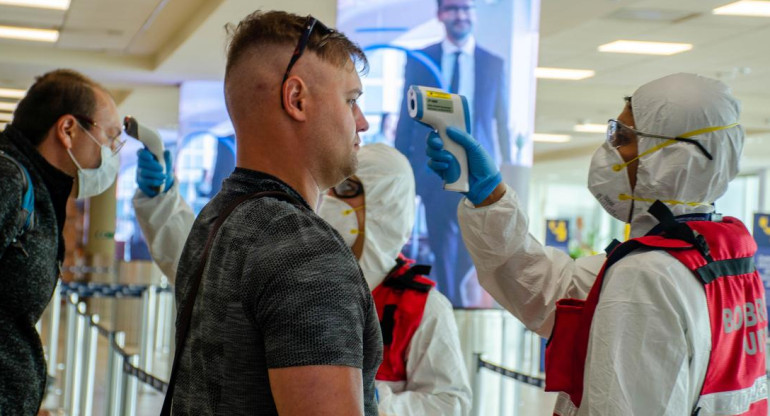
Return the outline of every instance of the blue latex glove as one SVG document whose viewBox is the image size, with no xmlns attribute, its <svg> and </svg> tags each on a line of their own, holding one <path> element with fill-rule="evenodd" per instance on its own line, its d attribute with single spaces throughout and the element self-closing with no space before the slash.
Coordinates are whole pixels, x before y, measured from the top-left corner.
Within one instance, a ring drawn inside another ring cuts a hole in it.
<svg viewBox="0 0 770 416">
<path fill-rule="evenodd" d="M 501 175 L 494 161 L 477 141 L 463 130 L 450 126 L 447 130 L 448 136 L 466 150 L 468 163 L 468 169 L 469 191 L 465 195 L 473 204 L 477 205 L 484 201 L 493 191 L 502 180 Z M 428 134 L 426 153 L 429 158 L 428 166 L 442 178 L 446 184 L 454 182 L 460 177 L 460 167 L 458 162 L 452 154 L 444 149 L 443 142 L 437 132 L 433 131 Z"/>
<path fill-rule="evenodd" d="M 162 192 L 166 192 L 173 185 L 174 181 L 171 155 L 169 150 L 164 151 L 165 166 L 166 168 L 165 173 L 156 158 L 147 148 L 143 148 L 137 151 L 137 160 L 136 181 L 138 186 L 143 193 L 149 197 L 153 197 L 157 196 L 159 187 L 163 186 Z"/>
</svg>

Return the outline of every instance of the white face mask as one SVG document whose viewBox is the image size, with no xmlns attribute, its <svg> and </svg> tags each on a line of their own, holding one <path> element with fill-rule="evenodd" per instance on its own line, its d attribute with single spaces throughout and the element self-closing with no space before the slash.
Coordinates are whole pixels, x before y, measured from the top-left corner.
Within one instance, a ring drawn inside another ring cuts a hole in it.
<svg viewBox="0 0 770 416">
<path fill-rule="evenodd" d="M 99 167 L 94 169 L 83 169 L 72 154 L 70 149 L 66 149 L 69 155 L 78 169 L 78 192 L 77 199 L 83 199 L 98 195 L 102 193 L 108 189 L 116 179 L 119 168 L 119 158 L 117 154 L 114 154 L 110 147 L 99 143 L 85 128 L 84 130 L 94 142 L 100 145 L 101 163 Z"/>
<path fill-rule="evenodd" d="M 625 222 L 630 222 L 634 201 L 630 198 L 633 194 L 626 166 L 616 171 L 613 167 L 624 163 L 623 159 L 617 149 L 605 141 L 595 152 L 591 161 L 588 179 L 588 189 L 607 212 L 616 219 Z M 621 198 L 621 195 L 628 196 L 628 198 Z"/>
<path fill-rule="evenodd" d="M 364 207 L 354 208 L 336 197 L 324 196 L 323 201 L 318 211 L 318 215 L 329 223 L 333 228 L 339 232 L 348 247 L 352 247 L 360 233 L 357 217 L 355 211 Z"/>
</svg>

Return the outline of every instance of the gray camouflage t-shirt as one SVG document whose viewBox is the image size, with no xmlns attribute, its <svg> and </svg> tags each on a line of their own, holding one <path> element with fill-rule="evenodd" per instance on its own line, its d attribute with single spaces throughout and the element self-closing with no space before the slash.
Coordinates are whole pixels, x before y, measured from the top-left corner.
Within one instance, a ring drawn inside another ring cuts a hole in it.
<svg viewBox="0 0 770 416">
<path fill-rule="evenodd" d="M 174 415 L 277 415 L 269 384 L 268 369 L 313 365 L 340 365 L 362 369 L 366 416 L 377 416 L 374 388 L 374 378 L 382 356 L 382 340 L 373 299 L 355 258 L 336 231 L 310 209 L 298 193 L 276 178 L 259 172 L 239 168 L 223 182 L 221 191 L 210 201 L 197 218 L 185 246 L 178 268 L 176 287 L 177 307 L 185 297 L 188 284 L 199 262 L 211 227 L 225 207 L 240 196 L 265 191 L 279 191 L 287 193 L 303 203 L 305 209 L 268 197 L 247 201 L 234 210 L 222 226 L 214 242 L 196 300 L 174 394 L 173 411 Z"/>
</svg>

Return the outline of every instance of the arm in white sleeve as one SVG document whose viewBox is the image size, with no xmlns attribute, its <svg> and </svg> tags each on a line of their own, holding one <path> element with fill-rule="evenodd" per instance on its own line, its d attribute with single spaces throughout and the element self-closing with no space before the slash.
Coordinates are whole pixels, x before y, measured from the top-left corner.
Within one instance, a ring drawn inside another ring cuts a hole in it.
<svg viewBox="0 0 770 416">
<path fill-rule="evenodd" d="M 655 415 L 670 416 L 691 414 L 701 389 L 709 358 L 711 332 L 704 288 L 691 272 L 667 254 L 659 252 L 639 252 L 624 258 L 608 270 L 591 327 L 582 402 L 578 415 L 604 416 L 625 415 Z"/>
<path fill-rule="evenodd" d="M 407 380 L 403 391 L 394 393 L 387 383 L 378 383 L 379 407 L 380 415 L 415 416 L 467 416 L 471 409 L 472 393 L 460 346 L 458 331 L 451 305 L 447 299 L 436 290 L 431 290 L 428 297 L 423 318 L 410 343 L 407 354 Z"/>
<path fill-rule="evenodd" d="M 605 259 L 604 255 L 591 256 L 574 261 L 565 252 L 540 244 L 528 231 L 528 220 L 513 190 L 506 186 L 505 195 L 492 205 L 477 208 L 464 198 L 458 209 L 458 215 L 464 241 L 472 257 L 476 267 L 480 284 L 505 308 L 520 320 L 526 327 L 544 337 L 549 338 L 553 325 L 556 300 L 567 297 L 585 299 Z"/>
<path fill-rule="evenodd" d="M 178 191 L 178 186 L 175 182 L 168 191 L 152 198 L 147 197 L 143 192 L 137 190 L 132 201 L 134 206 L 138 222 L 147 242 L 152 258 L 172 284 L 174 282 L 178 263 L 187 238 L 195 219 L 194 213 L 190 207 L 181 197 Z"/>
</svg>

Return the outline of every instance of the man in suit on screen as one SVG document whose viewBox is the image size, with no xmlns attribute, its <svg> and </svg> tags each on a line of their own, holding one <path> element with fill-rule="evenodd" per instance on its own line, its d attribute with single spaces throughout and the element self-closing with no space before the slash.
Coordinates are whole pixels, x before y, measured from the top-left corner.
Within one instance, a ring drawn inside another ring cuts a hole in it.
<svg viewBox="0 0 770 416">
<path fill-rule="evenodd" d="M 472 30 L 476 21 L 475 0 L 437 0 L 438 5 L 437 16 L 445 27 L 446 36 L 442 42 L 431 45 L 415 53 L 432 61 L 440 72 L 435 71 L 411 54 L 406 60 L 403 99 L 410 85 L 420 85 L 445 88 L 450 92 L 463 95 L 468 99 L 472 122 L 472 134 L 498 163 L 510 163 L 510 142 L 507 88 L 503 59 L 478 46 Z M 425 154 L 426 138 L 429 129 L 410 118 L 405 103 L 401 107 L 401 113 L 396 132 L 395 147 L 407 156 L 414 170 L 417 194 L 421 196 L 425 209 L 430 248 L 435 256 L 434 267 L 431 277 L 437 281 L 438 287 L 450 300 L 454 306 L 464 306 L 459 289 L 461 280 L 472 266 L 472 261 L 460 237 L 456 209 L 462 195 L 458 193 L 444 192 L 440 185 L 440 179 L 429 171 Z"/>
</svg>

